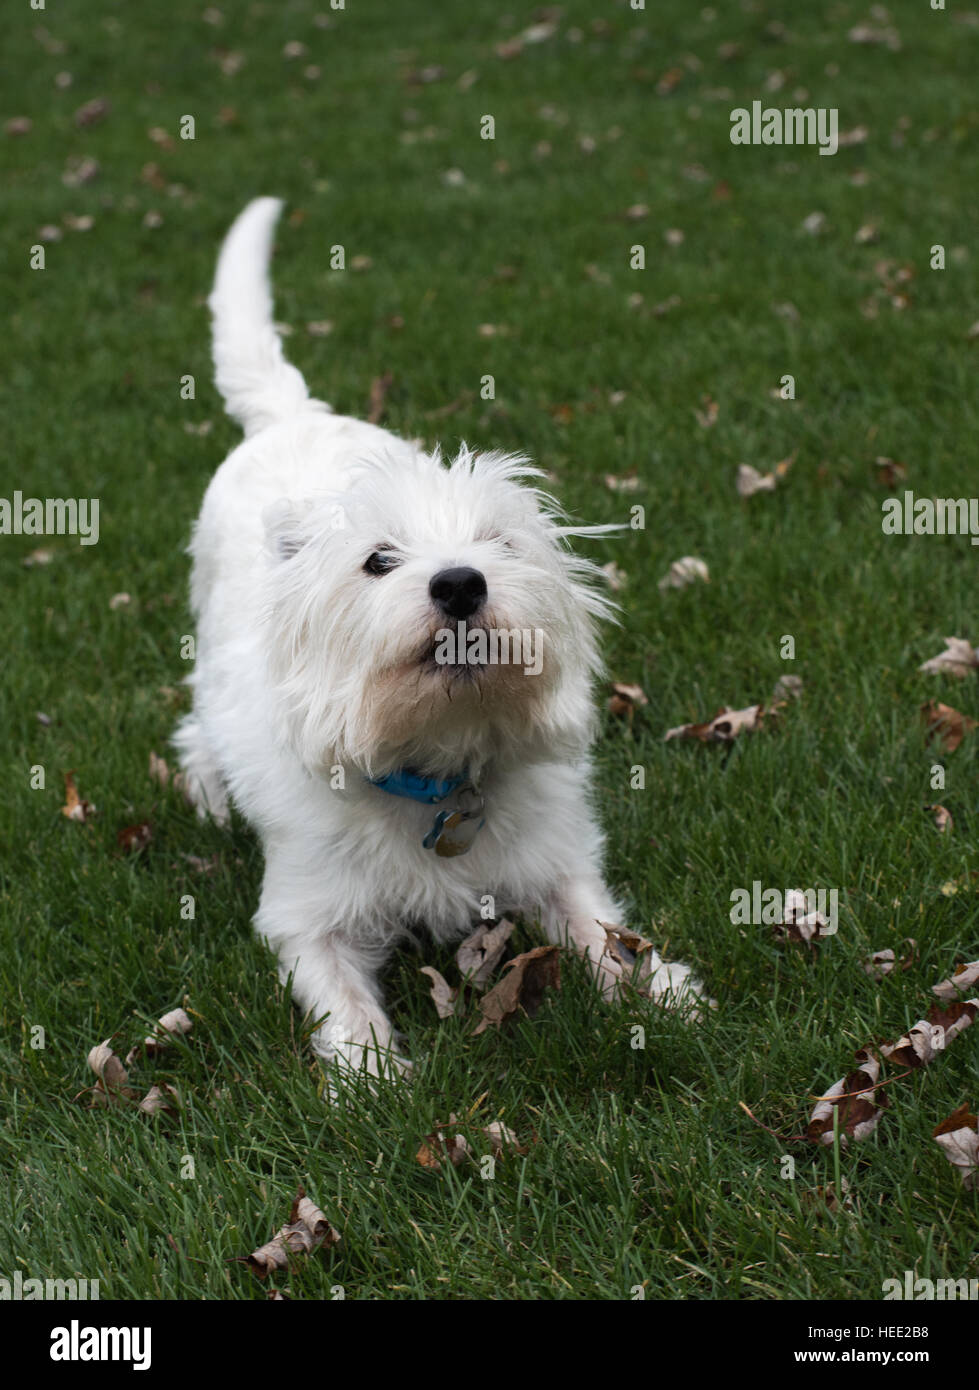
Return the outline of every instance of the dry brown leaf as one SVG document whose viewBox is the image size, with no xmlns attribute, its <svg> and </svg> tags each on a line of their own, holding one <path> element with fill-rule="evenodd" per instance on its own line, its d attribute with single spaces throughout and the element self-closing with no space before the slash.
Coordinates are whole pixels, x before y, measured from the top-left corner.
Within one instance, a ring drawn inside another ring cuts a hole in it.
<svg viewBox="0 0 979 1390">
<path fill-rule="evenodd" d="M 459 947 L 456 954 L 456 964 L 466 983 L 479 990 L 484 989 L 502 956 L 509 938 L 515 929 L 514 923 L 502 918 L 497 924 L 482 923 Z"/>
<path fill-rule="evenodd" d="M 894 490 L 907 476 L 907 466 L 903 463 L 886 457 L 880 456 L 875 460 L 878 482 Z"/>
<path fill-rule="evenodd" d="M 515 1133 L 500 1121 L 493 1121 L 484 1128 L 483 1132 L 489 1140 L 494 1157 L 501 1157 L 510 1152 L 522 1155 L 528 1152 L 527 1146 L 520 1144 Z"/>
<path fill-rule="evenodd" d="M 506 965 L 501 981 L 479 1001 L 482 1018 L 473 1033 L 479 1035 L 491 1025 L 497 1028 L 522 1013 L 531 1018 L 537 1013 L 545 990 L 550 987 L 560 990 L 560 962 L 559 949 L 555 944 L 535 948 L 516 957 Z"/>
<path fill-rule="evenodd" d="M 959 1169 L 963 1185 L 968 1190 L 975 1186 L 979 1172 L 979 1122 L 976 1115 L 970 1112 L 967 1104 L 963 1104 L 933 1131 L 933 1136 L 943 1150 L 949 1162 Z"/>
<path fill-rule="evenodd" d="M 651 971 L 649 965 L 648 954 L 652 949 L 652 943 L 631 930 L 615 924 L 599 922 L 606 935 L 604 953 L 621 966 L 623 971 L 631 973 L 636 965 L 639 964 L 638 979 L 647 979 Z"/>
<path fill-rule="evenodd" d="M 251 1253 L 247 1258 L 248 1265 L 261 1280 L 277 1270 L 288 1270 L 291 1254 L 308 1255 L 321 1246 L 328 1248 L 337 1244 L 341 1238 L 322 1212 L 305 1194 L 301 1186 L 293 1202 L 288 1223 L 278 1231 L 271 1241 Z"/>
<path fill-rule="evenodd" d="M 951 753 L 957 749 L 965 736 L 979 726 L 976 721 L 947 705 L 937 701 L 927 701 L 920 708 L 921 717 L 928 730 L 928 738 L 938 738 L 942 750 Z"/>
<path fill-rule="evenodd" d="M 111 109 L 109 100 L 99 97 L 85 103 L 74 112 L 74 122 L 79 127 L 85 127 L 93 125 L 104 119 Z"/>
<path fill-rule="evenodd" d="M 92 1096 L 94 1105 L 110 1106 L 128 1102 L 134 1098 L 134 1093 L 128 1084 L 128 1074 L 124 1065 L 111 1047 L 111 1040 L 107 1039 L 90 1050 L 87 1060 L 89 1068 L 96 1074 L 97 1080 Z"/>
<path fill-rule="evenodd" d="M 739 465 L 736 480 L 736 487 L 740 497 L 747 498 L 759 492 L 770 492 L 775 490 L 778 481 L 786 475 L 795 460 L 796 454 L 794 451 L 790 456 L 777 462 L 772 472 L 763 475 L 751 466 L 743 463 Z"/>
<path fill-rule="evenodd" d="M 441 1169 L 444 1159 L 448 1159 L 452 1166 L 458 1166 L 473 1155 L 468 1143 L 462 1134 L 446 1135 L 445 1131 L 448 1127 L 457 1123 L 457 1115 L 451 1114 L 445 1126 L 439 1126 L 423 1139 L 416 1155 L 416 1160 L 421 1166 L 434 1171 Z"/>
<path fill-rule="evenodd" d="M 149 777 L 163 787 L 170 785 L 176 790 L 183 791 L 186 797 L 186 782 L 183 772 L 171 773 L 166 760 L 158 756 L 151 750 L 149 754 Z"/>
<path fill-rule="evenodd" d="M 946 650 L 922 664 L 918 668 L 920 672 L 951 675 L 963 679 L 979 667 L 979 655 L 968 640 L 957 637 L 945 637 Z"/>
<path fill-rule="evenodd" d="M 630 493 L 638 491 L 642 485 L 642 483 L 635 471 L 625 475 L 606 475 L 604 479 L 605 484 L 608 489 L 615 492 Z"/>
<path fill-rule="evenodd" d="M 37 567 L 42 567 L 50 564 L 54 557 L 54 551 L 44 547 L 33 550 L 22 561 L 23 566 L 28 568 Z"/>
<path fill-rule="evenodd" d="M 931 1006 L 926 1018 L 921 1019 L 895 1042 L 880 1044 L 881 1055 L 909 1069 L 917 1069 L 930 1063 L 945 1050 L 952 1039 L 971 1025 L 979 1009 L 979 999 L 960 1002 L 951 1002 L 946 1009 L 937 1004 Z"/>
<path fill-rule="evenodd" d="M 116 837 L 118 846 L 123 853 L 137 853 L 146 847 L 152 839 L 152 828 L 149 822 L 142 822 L 124 827 L 118 832 Z"/>
<path fill-rule="evenodd" d="M 65 804 L 62 808 L 62 813 L 66 818 L 84 823 L 91 819 L 95 814 L 97 809 L 95 805 L 81 798 L 76 786 L 74 778 L 74 771 L 70 771 L 64 774 L 65 788 Z"/>
<path fill-rule="evenodd" d="M 836 1083 L 817 1103 L 812 1112 L 806 1134 L 811 1141 L 830 1147 L 834 1141 L 834 1113 L 839 1112 L 838 1126 L 841 1147 L 845 1147 L 850 1136 L 857 1142 L 866 1138 L 872 1133 L 888 1103 L 887 1095 L 882 1091 L 878 1100 L 876 1090 L 880 1069 L 880 1061 L 868 1048 L 857 1050 L 855 1056 L 859 1066 Z"/>
<path fill-rule="evenodd" d="M 611 689 L 612 693 L 608 702 L 608 711 L 614 715 L 631 719 L 636 709 L 648 704 L 648 698 L 640 686 L 632 684 L 617 682 L 611 682 Z"/>
<path fill-rule="evenodd" d="M 709 568 L 701 559 L 691 556 L 686 556 L 676 561 L 672 562 L 666 575 L 658 581 L 658 588 L 662 593 L 669 589 L 680 589 L 697 581 L 710 582 Z"/>
<path fill-rule="evenodd" d="M 909 948 L 904 956 L 898 957 L 892 948 L 885 948 L 875 951 L 861 961 L 862 970 L 878 983 L 897 968 L 903 972 L 908 970 L 917 958 L 916 941 L 912 938 L 908 938 L 901 944 Z"/>
<path fill-rule="evenodd" d="M 780 704 L 785 703 L 790 699 L 800 698 L 803 690 L 803 683 L 800 677 L 790 674 L 780 677 L 773 689 L 773 699 Z"/>
<path fill-rule="evenodd" d="M 192 1029 L 194 1023 L 183 1008 L 177 1007 L 160 1018 L 154 1027 L 153 1033 L 146 1036 L 141 1043 L 133 1047 L 127 1055 L 125 1065 L 130 1067 L 143 1054 L 149 1057 L 156 1056 L 168 1046 L 172 1037 L 188 1034 Z"/>
<path fill-rule="evenodd" d="M 748 498 L 759 492 L 771 492 L 775 490 L 776 480 L 773 473 L 763 475 L 751 466 L 741 463 L 738 468 L 736 483 L 737 493 L 743 498 Z"/>
<path fill-rule="evenodd" d="M 393 382 L 393 376 L 390 371 L 386 371 L 379 377 L 372 380 L 370 388 L 370 394 L 368 411 L 366 417 L 368 423 L 377 424 L 383 416 L 386 397 Z"/>
<path fill-rule="evenodd" d="M 161 1085 L 153 1085 L 140 1102 L 138 1108 L 141 1113 L 152 1115 L 162 1112 L 170 1114 L 176 1114 L 180 1107 L 178 1092 L 171 1086 L 165 1083 Z"/>
<path fill-rule="evenodd" d="M 797 889 L 788 889 L 783 898 L 783 921 L 772 924 L 776 939 L 797 941 L 807 944 L 815 944 L 835 932 L 827 930 L 831 925 L 828 919 L 817 910 L 810 910 L 806 894 Z"/>
<path fill-rule="evenodd" d="M 759 728 L 766 716 L 772 714 L 773 710 L 766 710 L 760 703 L 735 711 L 724 706 L 710 721 L 704 723 L 680 725 L 667 731 L 664 741 L 675 739 L 697 740 L 703 742 L 730 742 L 741 733 Z"/>
<path fill-rule="evenodd" d="M 854 1206 L 853 1196 L 850 1192 L 850 1185 L 846 1177 L 841 1177 L 840 1189 L 843 1199 L 841 1203 L 838 1197 L 835 1184 L 818 1185 L 814 1189 L 801 1192 L 801 1198 L 802 1204 L 811 1208 L 823 1208 L 831 1212 L 836 1212 L 842 1210 L 852 1210 Z"/>
<path fill-rule="evenodd" d="M 628 582 L 628 577 L 625 571 L 620 568 L 616 562 L 612 561 L 601 567 L 602 572 L 605 576 L 610 588 L 614 592 L 620 592 Z"/>
<path fill-rule="evenodd" d="M 932 813 L 935 825 L 940 833 L 944 833 L 954 828 L 954 822 L 950 812 L 943 805 L 937 804 L 928 804 L 923 808 L 928 812 Z"/>
<path fill-rule="evenodd" d="M 719 404 L 708 395 L 702 397 L 703 409 L 695 409 L 694 413 L 699 426 L 705 430 L 713 427 L 718 417 L 719 411 Z"/>
<path fill-rule="evenodd" d="M 961 994 L 979 980 L 979 961 L 975 961 L 957 966 L 951 977 L 932 987 L 932 992 L 942 1000 L 953 1001 L 957 1000 Z"/>
<path fill-rule="evenodd" d="M 430 977 L 432 983 L 430 993 L 440 1019 L 444 1019 L 453 1016 L 455 1012 L 455 1001 L 458 995 L 458 988 L 450 986 L 441 974 L 431 966 L 421 967 L 420 972 Z"/>
</svg>

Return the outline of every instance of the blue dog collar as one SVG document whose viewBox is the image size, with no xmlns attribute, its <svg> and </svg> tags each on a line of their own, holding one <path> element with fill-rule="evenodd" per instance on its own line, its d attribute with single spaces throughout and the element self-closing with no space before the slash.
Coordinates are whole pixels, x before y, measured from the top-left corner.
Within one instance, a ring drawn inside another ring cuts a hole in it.
<svg viewBox="0 0 979 1390">
<path fill-rule="evenodd" d="M 400 769 L 382 778 L 370 779 L 371 783 L 387 793 L 430 805 L 440 803 L 452 796 L 457 804 L 436 813 L 432 826 L 422 840 L 424 849 L 433 849 L 439 857 L 448 858 L 467 853 L 484 822 L 482 798 L 465 773 L 457 777 L 443 780 L 422 776 L 408 769 Z"/>
<path fill-rule="evenodd" d="M 444 780 L 423 776 L 408 769 L 400 769 L 381 778 L 370 780 L 372 784 L 393 795 L 407 798 L 423 804 L 437 804 L 446 798 L 467 780 L 465 774 Z"/>
</svg>

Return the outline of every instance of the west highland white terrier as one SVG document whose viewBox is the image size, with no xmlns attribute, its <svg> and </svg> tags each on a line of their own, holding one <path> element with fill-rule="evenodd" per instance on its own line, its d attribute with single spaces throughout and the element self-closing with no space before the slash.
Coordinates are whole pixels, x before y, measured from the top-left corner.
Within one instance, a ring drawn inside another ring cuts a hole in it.
<svg viewBox="0 0 979 1390">
<path fill-rule="evenodd" d="M 542 475 L 523 458 L 463 449 L 452 462 L 311 398 L 300 372 L 285 361 L 273 321 L 268 265 L 280 201 L 261 197 L 244 209 L 223 243 L 211 298 L 216 385 L 246 438 L 219 467 L 208 488 L 193 535 L 192 605 L 198 626 L 192 709 L 175 734 L 190 795 L 201 812 L 225 821 L 231 798 L 261 838 L 266 864 L 255 928 L 274 948 L 299 1005 L 321 1023 L 313 1035 L 314 1049 L 343 1068 L 402 1071 L 378 984 L 379 969 L 398 938 L 423 926 L 439 941 L 468 934 L 486 911 L 538 920 L 550 941 L 570 945 L 588 958 L 603 994 L 614 995 L 622 966 L 606 949 L 605 923 L 622 923 L 623 910 L 602 879 L 603 837 L 589 803 L 588 749 L 595 729 L 590 686 L 600 667 L 595 622 L 610 611 L 596 566 L 570 552 L 567 538 L 607 529 L 566 526 L 555 502 L 531 483 Z M 689 969 L 649 954 L 648 992 L 665 1003 L 700 994 Z"/>
</svg>

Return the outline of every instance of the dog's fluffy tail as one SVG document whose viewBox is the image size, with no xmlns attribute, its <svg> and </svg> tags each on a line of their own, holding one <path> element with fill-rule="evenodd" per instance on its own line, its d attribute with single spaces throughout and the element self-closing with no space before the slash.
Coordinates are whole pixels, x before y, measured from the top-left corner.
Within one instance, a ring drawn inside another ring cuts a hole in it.
<svg viewBox="0 0 979 1390">
<path fill-rule="evenodd" d="M 216 384 L 230 414 L 248 435 L 314 404 L 322 410 L 323 404 L 311 402 L 302 374 L 284 359 L 280 338 L 274 326 L 268 270 L 273 234 L 282 206 L 281 200 L 268 197 L 254 199 L 235 220 L 220 251 L 213 289 L 208 302 L 213 316 L 213 352 Z"/>
</svg>

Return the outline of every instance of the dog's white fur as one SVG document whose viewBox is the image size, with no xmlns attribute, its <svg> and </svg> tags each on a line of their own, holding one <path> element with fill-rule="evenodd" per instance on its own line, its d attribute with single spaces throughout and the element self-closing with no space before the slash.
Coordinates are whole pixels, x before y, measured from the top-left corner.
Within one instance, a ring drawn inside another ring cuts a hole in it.
<svg viewBox="0 0 979 1390">
<path fill-rule="evenodd" d="M 415 924 L 442 940 L 469 932 L 490 896 L 498 915 L 520 913 L 539 919 L 550 941 L 570 943 L 589 957 L 605 993 L 613 993 L 620 966 L 606 954 L 603 922 L 622 922 L 622 908 L 602 882 L 602 836 L 589 806 L 587 753 L 594 725 L 589 685 L 599 666 L 594 623 L 610 606 L 592 585 L 594 567 L 569 552 L 565 527 L 552 500 L 521 480 L 536 475 L 523 459 L 463 450 L 450 466 L 380 428 L 336 414 L 309 396 L 301 374 L 285 361 L 273 322 L 267 267 L 280 202 L 262 197 L 240 214 L 223 245 L 211 299 L 217 386 L 247 436 L 217 471 L 207 491 L 193 537 L 192 604 L 198 625 L 193 709 L 175 734 L 190 792 L 200 809 L 224 820 L 230 796 L 261 837 L 267 863 L 255 928 L 273 945 L 299 1004 L 322 1023 L 312 1037 L 317 1052 L 346 1066 L 400 1067 L 376 977 L 391 944 Z M 484 574 L 488 591 L 479 626 L 544 631 L 543 670 L 529 677 L 521 665 L 439 666 L 429 659 L 434 633 L 448 624 L 428 594 L 432 575 L 451 566 L 471 566 Z M 485 822 L 467 855 L 442 859 L 421 844 L 438 809 L 387 793 L 368 780 L 407 767 L 441 778 L 467 771 L 485 797 Z M 699 990 L 688 969 L 653 958 L 652 995 L 673 998 Z M 383 546 L 401 563 L 380 576 L 364 572 L 365 559 Z"/>
</svg>

